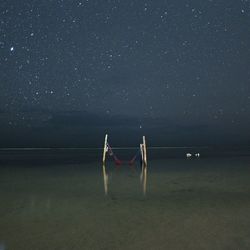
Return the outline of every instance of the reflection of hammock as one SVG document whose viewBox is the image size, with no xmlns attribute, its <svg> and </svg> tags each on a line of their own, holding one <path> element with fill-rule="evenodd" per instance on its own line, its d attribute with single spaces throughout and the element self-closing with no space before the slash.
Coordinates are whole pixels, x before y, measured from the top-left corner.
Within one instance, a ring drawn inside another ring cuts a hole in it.
<svg viewBox="0 0 250 250">
<path fill-rule="evenodd" d="M 140 156 L 141 151 L 139 148 L 136 154 L 134 155 L 132 159 L 126 162 L 121 160 L 117 157 L 113 151 L 111 146 L 107 143 L 106 153 L 107 151 L 110 157 L 111 156 L 113 159 L 117 167 L 118 166 L 119 166 L 125 163 L 129 164 L 131 166 L 133 165 L 135 161 L 138 157 L 139 156 Z"/>
</svg>

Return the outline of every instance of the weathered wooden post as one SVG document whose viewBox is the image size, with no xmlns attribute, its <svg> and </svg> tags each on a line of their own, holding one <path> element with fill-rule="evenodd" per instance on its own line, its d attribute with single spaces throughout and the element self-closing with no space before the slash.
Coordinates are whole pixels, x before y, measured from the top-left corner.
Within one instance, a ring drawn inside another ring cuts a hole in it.
<svg viewBox="0 0 250 250">
<path fill-rule="evenodd" d="M 142 182 L 143 181 L 144 171 L 144 155 L 143 144 L 140 144 L 140 148 L 141 158 L 141 165 L 142 163 L 141 168 L 140 181 Z"/>
<path fill-rule="evenodd" d="M 104 142 L 103 155 L 103 164 L 105 164 L 106 155 L 107 151 L 107 147 L 108 133 L 107 135 L 106 133 Z"/>
<path fill-rule="evenodd" d="M 145 136 L 143 136 L 143 159 L 144 157 L 143 162 L 143 194 L 146 195 L 147 179 L 147 159 L 146 144 Z"/>
<path fill-rule="evenodd" d="M 108 176 L 106 172 L 105 162 L 106 158 L 106 154 L 108 149 L 107 144 L 108 135 L 106 133 L 104 142 L 103 157 L 102 161 L 103 173 L 104 187 L 105 195 L 109 194 L 108 193 Z"/>
</svg>

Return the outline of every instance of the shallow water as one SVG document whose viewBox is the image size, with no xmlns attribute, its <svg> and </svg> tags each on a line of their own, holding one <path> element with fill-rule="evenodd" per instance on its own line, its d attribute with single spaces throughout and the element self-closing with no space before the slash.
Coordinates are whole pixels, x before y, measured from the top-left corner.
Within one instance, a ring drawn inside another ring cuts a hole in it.
<svg viewBox="0 0 250 250">
<path fill-rule="evenodd" d="M 140 170 L 137 164 L 133 170 L 125 165 L 118 169 L 109 161 L 106 166 L 109 174 L 109 194 L 105 197 L 103 188 L 102 167 L 100 162 L 56 164 L 16 165 L 2 165 L 0 169 L 0 250 L 15 249 L 130 249 L 250 249 L 250 157 L 236 157 L 234 158 L 213 158 L 188 160 L 184 159 L 150 160 L 148 166 L 148 172 L 147 195 L 143 196 L 141 184 L 139 178 Z"/>
</svg>

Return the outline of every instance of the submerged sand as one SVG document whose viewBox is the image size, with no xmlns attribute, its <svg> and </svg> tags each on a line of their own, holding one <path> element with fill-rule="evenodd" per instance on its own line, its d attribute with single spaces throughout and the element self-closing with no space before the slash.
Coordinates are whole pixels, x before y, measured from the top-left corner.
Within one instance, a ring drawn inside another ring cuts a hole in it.
<svg viewBox="0 0 250 250">
<path fill-rule="evenodd" d="M 104 196 L 101 164 L 97 162 L 84 164 L 51 165 L 29 166 L 0 166 L 0 249 L 22 250 L 45 249 L 145 249 L 214 249 L 250 249 L 250 158 L 238 158 L 220 159 L 215 159 L 150 161 L 148 168 L 148 177 L 147 196 L 143 196 L 139 176 L 138 165 L 134 172 L 124 165 L 119 171 L 109 162 L 107 166 L 110 183 L 108 197 Z"/>
</svg>

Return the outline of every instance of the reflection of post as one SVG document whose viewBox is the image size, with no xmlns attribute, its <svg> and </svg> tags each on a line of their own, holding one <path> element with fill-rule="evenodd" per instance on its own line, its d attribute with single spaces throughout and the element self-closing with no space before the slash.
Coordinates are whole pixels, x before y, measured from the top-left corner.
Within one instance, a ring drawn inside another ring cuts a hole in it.
<svg viewBox="0 0 250 250">
<path fill-rule="evenodd" d="M 109 194 L 108 193 L 108 174 L 107 176 L 106 171 L 105 164 L 103 164 L 103 172 L 104 186 L 105 195 Z"/>
<path fill-rule="evenodd" d="M 144 195 L 146 194 L 147 180 L 147 159 L 146 144 L 145 136 L 143 136 L 143 159 L 144 157 L 143 164 L 143 191 Z"/>
<path fill-rule="evenodd" d="M 144 172 L 143 185 L 143 194 L 146 195 L 147 180 L 147 167 L 145 164 L 144 168 Z"/>
<path fill-rule="evenodd" d="M 104 144 L 103 155 L 103 164 L 105 164 L 106 155 L 107 149 L 107 142 L 108 136 L 106 133 L 105 138 Z"/>
</svg>

